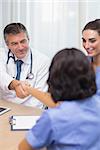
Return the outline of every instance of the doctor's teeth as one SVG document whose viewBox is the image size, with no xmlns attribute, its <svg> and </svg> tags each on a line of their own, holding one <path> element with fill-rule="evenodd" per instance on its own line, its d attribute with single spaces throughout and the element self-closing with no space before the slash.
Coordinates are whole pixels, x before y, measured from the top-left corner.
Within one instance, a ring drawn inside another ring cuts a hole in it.
<svg viewBox="0 0 100 150">
<path fill-rule="evenodd" d="M 88 49 L 91 50 L 93 50 L 93 48 Z"/>
</svg>

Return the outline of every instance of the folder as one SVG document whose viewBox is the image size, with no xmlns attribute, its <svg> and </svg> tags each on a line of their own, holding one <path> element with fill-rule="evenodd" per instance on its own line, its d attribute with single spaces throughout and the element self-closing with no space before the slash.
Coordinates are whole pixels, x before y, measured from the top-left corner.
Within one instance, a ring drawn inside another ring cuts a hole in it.
<svg viewBox="0 0 100 150">
<path fill-rule="evenodd" d="M 36 123 L 37 121 L 40 117 L 41 116 L 25 116 L 17 115 L 13 115 L 12 117 L 11 115 L 9 122 L 11 126 L 11 130 L 28 130 L 32 128 Z"/>
</svg>

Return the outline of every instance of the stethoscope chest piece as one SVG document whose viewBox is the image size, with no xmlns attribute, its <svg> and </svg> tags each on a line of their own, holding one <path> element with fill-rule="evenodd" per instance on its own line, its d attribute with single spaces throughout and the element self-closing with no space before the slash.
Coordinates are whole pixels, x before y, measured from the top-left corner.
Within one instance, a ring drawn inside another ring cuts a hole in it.
<svg viewBox="0 0 100 150">
<path fill-rule="evenodd" d="M 34 78 L 34 74 L 32 73 L 30 73 L 28 74 L 26 79 L 28 79 L 32 80 Z"/>
</svg>

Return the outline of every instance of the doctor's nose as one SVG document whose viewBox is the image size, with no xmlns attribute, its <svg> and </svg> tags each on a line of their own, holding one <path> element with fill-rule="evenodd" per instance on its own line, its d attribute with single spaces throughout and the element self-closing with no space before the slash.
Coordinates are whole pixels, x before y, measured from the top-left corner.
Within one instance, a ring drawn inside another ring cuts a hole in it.
<svg viewBox="0 0 100 150">
<path fill-rule="evenodd" d="M 23 44 L 19 43 L 18 42 L 17 48 L 19 49 L 23 49 Z"/>
<path fill-rule="evenodd" d="M 84 42 L 84 47 L 87 51 L 90 47 L 90 44 L 91 43 L 87 42 L 85 44 Z"/>
</svg>

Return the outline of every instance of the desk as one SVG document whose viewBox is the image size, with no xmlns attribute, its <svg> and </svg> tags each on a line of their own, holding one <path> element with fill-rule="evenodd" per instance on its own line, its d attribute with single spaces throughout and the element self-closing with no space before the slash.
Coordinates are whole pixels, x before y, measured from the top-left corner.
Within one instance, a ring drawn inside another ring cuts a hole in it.
<svg viewBox="0 0 100 150">
<path fill-rule="evenodd" d="M 10 109 L 12 110 L 0 116 L 0 149 L 5 150 L 18 150 L 18 145 L 21 140 L 25 137 L 25 133 L 28 131 L 11 131 L 11 128 L 9 122 L 9 117 L 12 115 L 40 115 L 42 112 L 43 111 L 37 108 L 29 107 L 13 103 L 1 100 L 0 101 L 0 106 L 4 106 L 12 108 Z"/>
</svg>

